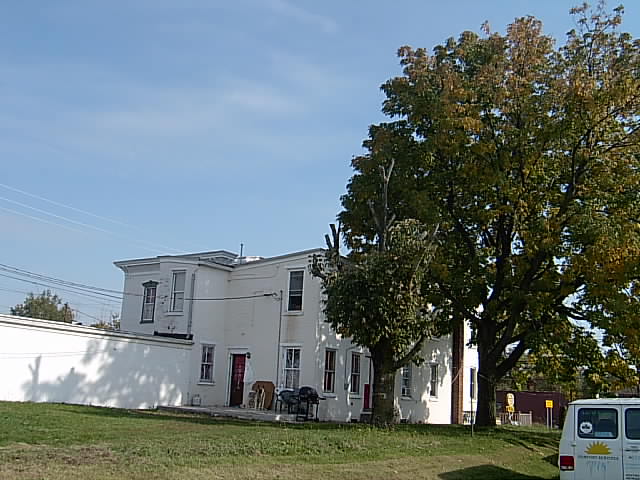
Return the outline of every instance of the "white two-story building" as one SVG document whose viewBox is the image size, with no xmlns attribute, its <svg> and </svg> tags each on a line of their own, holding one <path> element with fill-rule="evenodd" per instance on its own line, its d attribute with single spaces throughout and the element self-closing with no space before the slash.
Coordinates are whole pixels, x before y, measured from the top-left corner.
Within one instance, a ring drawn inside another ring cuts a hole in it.
<svg viewBox="0 0 640 480">
<path fill-rule="evenodd" d="M 371 407 L 372 364 L 367 350 L 336 334 L 325 320 L 322 310 L 321 283 L 309 273 L 311 255 L 324 253 L 320 248 L 270 258 L 241 257 L 226 251 L 220 251 L 119 261 L 114 264 L 124 272 L 124 297 L 121 319 L 121 330 L 193 340 L 187 390 L 182 396 L 184 404 L 196 403 L 213 406 L 241 406 L 247 403 L 248 390 L 253 380 L 270 382 L 281 388 L 314 387 L 324 399 L 320 402 L 319 417 L 324 420 L 347 421 L 360 419 Z M 469 411 L 477 364 L 477 352 L 465 346 L 469 335 L 461 328 L 455 335 L 429 340 L 422 351 L 426 362 L 420 367 L 409 365 L 397 374 L 396 403 L 401 419 L 411 422 L 438 423 L 461 423 L 463 411 Z"/>
</svg>

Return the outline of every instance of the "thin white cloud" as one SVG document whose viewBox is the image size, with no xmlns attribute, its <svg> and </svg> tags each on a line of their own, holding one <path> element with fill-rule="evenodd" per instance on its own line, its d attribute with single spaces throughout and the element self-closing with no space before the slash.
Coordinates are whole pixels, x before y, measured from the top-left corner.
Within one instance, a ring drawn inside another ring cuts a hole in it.
<svg viewBox="0 0 640 480">
<path fill-rule="evenodd" d="M 312 12 L 301 7 L 286 0 L 268 0 L 265 4 L 271 11 L 290 18 L 304 24 L 311 25 L 320 29 L 327 34 L 332 34 L 336 32 L 338 27 L 337 22 L 333 19 L 327 16 Z"/>
<path fill-rule="evenodd" d="M 199 85 L 163 85 L 151 84 L 91 65 L 42 65 L 0 66 L 0 75 L 7 79 L 11 95 L 0 101 L 0 126 L 25 129 L 29 123 L 40 123 L 39 132 L 52 120 L 47 115 L 55 115 L 56 124 L 49 124 L 48 130 L 56 130 L 59 125 L 73 125 L 85 129 L 116 131 L 133 135 L 153 135 L 179 137 L 223 127 L 234 117 L 244 117 L 248 114 L 269 117 L 277 117 L 303 114 L 310 110 L 309 101 L 298 94 L 269 84 L 238 76 L 229 76 Z M 93 100 L 87 104 L 70 101 L 68 95 L 58 96 L 57 92 L 67 93 L 69 79 L 73 79 L 74 87 L 84 89 L 83 94 Z M 37 79 L 44 78 L 48 78 L 48 85 L 43 91 Z"/>
<path fill-rule="evenodd" d="M 151 174 L 175 167 L 178 159 L 182 170 L 209 168 L 217 159 L 222 162 L 234 155 L 242 155 L 256 163 L 261 162 L 255 152 L 270 151 L 284 161 L 299 157 L 295 153 L 309 148 L 318 139 L 312 135 L 307 139 L 302 124 L 326 106 L 326 102 L 342 90 L 344 79 L 329 68 L 287 53 L 267 53 L 268 81 L 227 71 L 223 76 L 204 71 L 197 82 L 174 83 L 152 82 L 95 64 L 46 64 L 0 65 L 0 75 L 4 74 L 8 94 L 0 102 L 0 138 L 4 155 L 36 162 L 44 158 L 67 165 L 109 165 L 110 170 L 122 175 Z M 77 97 L 69 94 L 70 89 L 78 93 Z"/>
<path fill-rule="evenodd" d="M 270 58 L 274 75 L 279 75 L 283 81 L 295 86 L 297 91 L 304 91 L 305 96 L 321 97 L 334 96 L 348 89 L 359 87 L 359 79 L 317 63 L 310 62 L 308 58 L 278 50 L 273 50 L 270 54 Z"/>
<path fill-rule="evenodd" d="M 301 113 L 304 109 L 302 102 L 290 94 L 286 94 L 268 86 L 253 82 L 245 81 L 240 81 L 233 85 L 229 85 L 221 94 L 223 102 L 232 107 L 239 107 L 250 112 L 271 115 L 278 115 L 283 114 L 287 115 Z"/>
</svg>

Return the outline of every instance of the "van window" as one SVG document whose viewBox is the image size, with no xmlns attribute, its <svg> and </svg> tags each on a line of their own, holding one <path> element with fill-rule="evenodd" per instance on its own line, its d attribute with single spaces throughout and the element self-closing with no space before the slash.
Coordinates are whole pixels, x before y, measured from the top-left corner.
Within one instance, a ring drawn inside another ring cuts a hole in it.
<svg viewBox="0 0 640 480">
<path fill-rule="evenodd" d="M 630 439 L 636 440 L 640 439 L 640 409 L 636 408 L 628 408 L 625 413 L 625 425 L 626 437 Z"/>
<path fill-rule="evenodd" d="M 582 408 L 578 410 L 578 420 L 577 425 L 579 438 L 617 438 L 618 434 L 618 425 L 617 412 L 615 409 L 601 408 Z"/>
</svg>

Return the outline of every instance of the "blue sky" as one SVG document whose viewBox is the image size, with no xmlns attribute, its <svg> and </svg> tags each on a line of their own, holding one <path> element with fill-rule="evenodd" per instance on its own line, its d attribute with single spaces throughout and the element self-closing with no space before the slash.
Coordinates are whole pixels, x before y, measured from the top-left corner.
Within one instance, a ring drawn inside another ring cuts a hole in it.
<svg viewBox="0 0 640 480">
<path fill-rule="evenodd" d="M 0 156 L 0 263 L 68 280 L 115 289 L 122 287 L 122 274 L 111 262 L 168 253 L 224 249 L 238 252 L 241 242 L 247 255 L 271 256 L 323 245 L 323 236 L 340 207 L 339 199 L 350 176 L 350 159 L 359 153 L 369 125 L 382 120 L 380 83 L 401 73 L 395 51 L 402 45 L 430 48 L 465 30 L 477 30 L 486 19 L 494 30 L 502 31 L 516 16 L 533 15 L 543 20 L 546 32 L 562 42 L 566 32 L 574 26 L 568 11 L 577 0 L 417 1 L 354 1 L 239 0 L 228 2 L 197 0 L 36 1 L 4 2 L 0 8 Z M 22 300 L 25 292 L 41 288 L 0 276 L 0 313 Z M 99 318 L 120 307 L 60 292 L 76 308 Z M 640 3 L 628 2 L 623 29 L 640 37 Z"/>
</svg>

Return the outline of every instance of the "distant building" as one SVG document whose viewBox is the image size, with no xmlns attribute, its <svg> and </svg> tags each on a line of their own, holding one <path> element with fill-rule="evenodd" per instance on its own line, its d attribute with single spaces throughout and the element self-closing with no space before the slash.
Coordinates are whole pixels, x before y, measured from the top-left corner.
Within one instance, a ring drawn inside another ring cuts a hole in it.
<svg viewBox="0 0 640 480">
<path fill-rule="evenodd" d="M 530 413 L 533 423 L 547 424 L 547 402 L 550 401 L 552 405 L 550 409 L 551 418 L 554 425 L 561 425 L 560 421 L 564 410 L 569 403 L 564 394 L 554 391 L 528 391 L 498 390 L 496 393 L 497 413 L 506 413 L 506 395 L 511 392 L 515 398 L 514 406 L 516 412 L 526 413 Z"/>
</svg>

